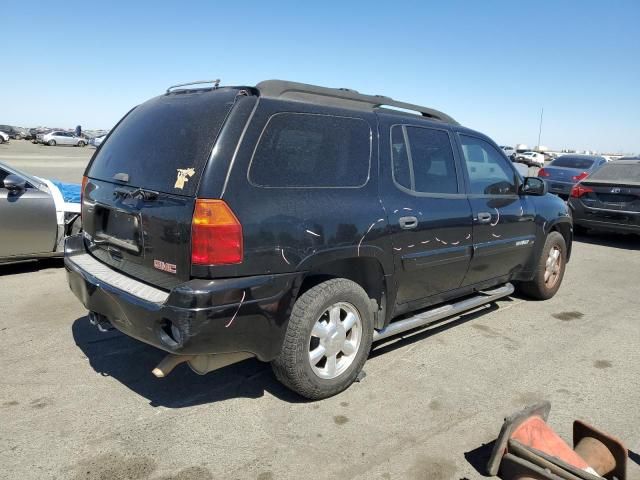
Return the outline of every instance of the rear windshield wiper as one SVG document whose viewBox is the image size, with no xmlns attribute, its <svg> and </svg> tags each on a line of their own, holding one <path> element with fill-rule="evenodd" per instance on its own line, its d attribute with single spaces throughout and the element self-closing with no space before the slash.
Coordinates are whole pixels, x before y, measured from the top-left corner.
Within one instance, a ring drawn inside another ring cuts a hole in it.
<svg viewBox="0 0 640 480">
<path fill-rule="evenodd" d="M 145 201 L 150 201 L 155 200 L 159 197 L 159 192 L 151 190 L 140 188 L 132 190 L 128 190 L 123 188 L 116 188 L 113 193 L 115 198 L 119 197 L 126 198 L 128 197 L 136 199 L 141 199 Z"/>
</svg>

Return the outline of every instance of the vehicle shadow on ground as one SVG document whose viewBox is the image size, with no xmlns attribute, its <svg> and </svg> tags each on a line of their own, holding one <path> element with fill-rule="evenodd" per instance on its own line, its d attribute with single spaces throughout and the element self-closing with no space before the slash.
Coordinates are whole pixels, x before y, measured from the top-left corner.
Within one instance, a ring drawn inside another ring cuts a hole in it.
<svg viewBox="0 0 640 480">
<path fill-rule="evenodd" d="M 592 231 L 586 234 L 576 234 L 573 240 L 577 242 L 598 245 L 627 250 L 640 250 L 640 236 L 629 234 L 618 234 Z"/>
<path fill-rule="evenodd" d="M 234 398 L 260 398 L 267 392 L 282 400 L 292 403 L 303 403 L 307 400 L 284 387 L 275 378 L 269 365 L 252 359 L 229 366 L 202 376 L 194 373 L 186 364 L 181 364 L 166 378 L 158 379 L 150 372 L 167 353 L 133 339 L 115 330 L 103 334 L 89 323 L 87 316 L 77 319 L 72 326 L 72 333 L 76 344 L 83 352 L 96 372 L 104 376 L 112 377 L 136 393 L 148 399 L 151 406 L 161 406 L 169 408 L 181 408 L 217 402 Z"/>
<path fill-rule="evenodd" d="M 11 275 L 25 273 L 30 273 L 51 268 L 60 268 L 64 267 L 63 258 L 48 258 L 35 261 L 30 261 L 19 263 L 0 265 L 0 276 Z"/>
<path fill-rule="evenodd" d="M 375 344 L 369 358 L 374 358 L 399 348 L 405 347 L 412 344 L 473 320 L 480 318 L 492 312 L 496 311 L 500 308 L 495 302 L 477 309 L 454 317 L 448 318 L 435 322 L 428 326 L 404 333 Z M 512 302 L 513 298 L 507 297 L 500 300 L 502 302 Z"/>
</svg>

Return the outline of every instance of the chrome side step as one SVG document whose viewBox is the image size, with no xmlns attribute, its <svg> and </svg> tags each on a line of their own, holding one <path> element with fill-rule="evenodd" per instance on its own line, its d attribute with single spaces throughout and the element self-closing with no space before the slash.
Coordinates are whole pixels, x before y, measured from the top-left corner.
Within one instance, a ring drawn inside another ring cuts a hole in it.
<svg viewBox="0 0 640 480">
<path fill-rule="evenodd" d="M 447 317 L 454 316 L 458 314 L 493 302 L 501 298 L 511 295 L 514 291 L 514 287 L 510 282 L 500 287 L 494 289 L 481 291 L 474 296 L 458 302 L 441 306 L 418 314 L 409 318 L 390 323 L 386 328 L 374 331 L 373 342 L 378 341 L 394 335 L 424 326 Z"/>
</svg>

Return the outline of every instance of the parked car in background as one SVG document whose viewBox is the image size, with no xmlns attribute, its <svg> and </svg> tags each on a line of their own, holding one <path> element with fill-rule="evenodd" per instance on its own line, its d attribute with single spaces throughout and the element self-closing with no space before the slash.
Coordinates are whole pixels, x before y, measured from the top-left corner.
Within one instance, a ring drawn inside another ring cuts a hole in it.
<svg viewBox="0 0 640 480">
<path fill-rule="evenodd" d="M 544 166 L 544 155 L 541 153 L 529 151 L 529 152 L 518 153 L 516 156 L 516 161 L 531 166 L 540 167 Z"/>
<path fill-rule="evenodd" d="M 609 162 L 573 187 L 568 204 L 573 217 L 574 229 L 578 232 L 583 232 L 589 229 L 626 233 L 633 233 L 640 234 L 640 159 L 634 160 L 620 160 Z"/>
<path fill-rule="evenodd" d="M 9 142 L 10 138 L 9 134 L 3 131 L 0 131 L 0 144 Z"/>
<path fill-rule="evenodd" d="M 0 263 L 10 263 L 40 258 L 62 255 L 66 236 L 80 231 L 81 224 L 80 215 L 80 185 L 68 184 L 40 178 L 21 172 L 5 164 L 0 163 Z"/>
<path fill-rule="evenodd" d="M 12 139 L 16 139 L 19 134 L 19 131 L 17 130 L 12 126 L 8 125 L 0 125 L 0 131 L 4 132 L 6 134 Z"/>
<path fill-rule="evenodd" d="M 607 162 L 605 158 L 600 156 L 578 155 L 563 155 L 539 170 L 538 177 L 543 178 L 547 184 L 550 192 L 556 194 L 562 198 L 568 199 L 574 185 L 583 180 Z"/>
<path fill-rule="evenodd" d="M 244 87 L 173 89 L 132 109 L 119 123 L 88 164 L 83 182 L 83 234 L 67 238 L 65 260 L 70 288 L 89 311 L 89 321 L 104 328 L 110 326 L 169 353 L 152 372 L 162 378 L 183 361 L 200 374 L 251 357 L 272 363 L 276 378 L 299 394 L 315 400 L 344 391 L 359 375 L 373 342 L 455 315 L 513 293 L 514 281 L 522 293 L 537 299 L 549 299 L 559 290 L 572 245 L 571 221 L 565 202 L 547 193 L 546 184 L 538 177 L 520 177 L 499 147 L 485 135 L 462 126 L 442 111 L 357 92 L 275 80 Z"/>
<path fill-rule="evenodd" d="M 101 136 L 92 138 L 89 142 L 89 144 L 97 148 L 98 147 L 100 146 L 104 139 L 105 139 L 106 135 Z"/>
<path fill-rule="evenodd" d="M 500 146 L 500 148 L 504 151 L 505 155 L 511 159 L 512 161 L 514 160 L 516 155 L 516 149 L 510 146 Z"/>
<path fill-rule="evenodd" d="M 81 136 L 77 136 L 71 132 L 59 131 L 54 131 L 47 134 L 43 135 L 41 142 L 46 145 L 50 146 L 63 145 L 69 145 L 82 147 L 86 146 L 88 142 L 87 139 Z"/>
</svg>

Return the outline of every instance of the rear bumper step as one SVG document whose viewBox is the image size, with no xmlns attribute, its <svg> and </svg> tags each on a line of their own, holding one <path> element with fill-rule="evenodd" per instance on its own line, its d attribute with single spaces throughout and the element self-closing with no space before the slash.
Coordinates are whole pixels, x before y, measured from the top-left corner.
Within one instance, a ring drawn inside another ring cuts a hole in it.
<svg viewBox="0 0 640 480">
<path fill-rule="evenodd" d="M 381 330 L 374 331 L 373 342 L 377 341 L 411 330 L 428 325 L 434 322 L 491 303 L 501 298 L 511 295 L 514 291 L 514 287 L 510 282 L 500 287 L 494 289 L 482 291 L 471 297 L 454 303 L 443 305 L 433 309 L 422 312 L 406 319 L 397 321 L 392 323 L 385 328 Z"/>
</svg>

